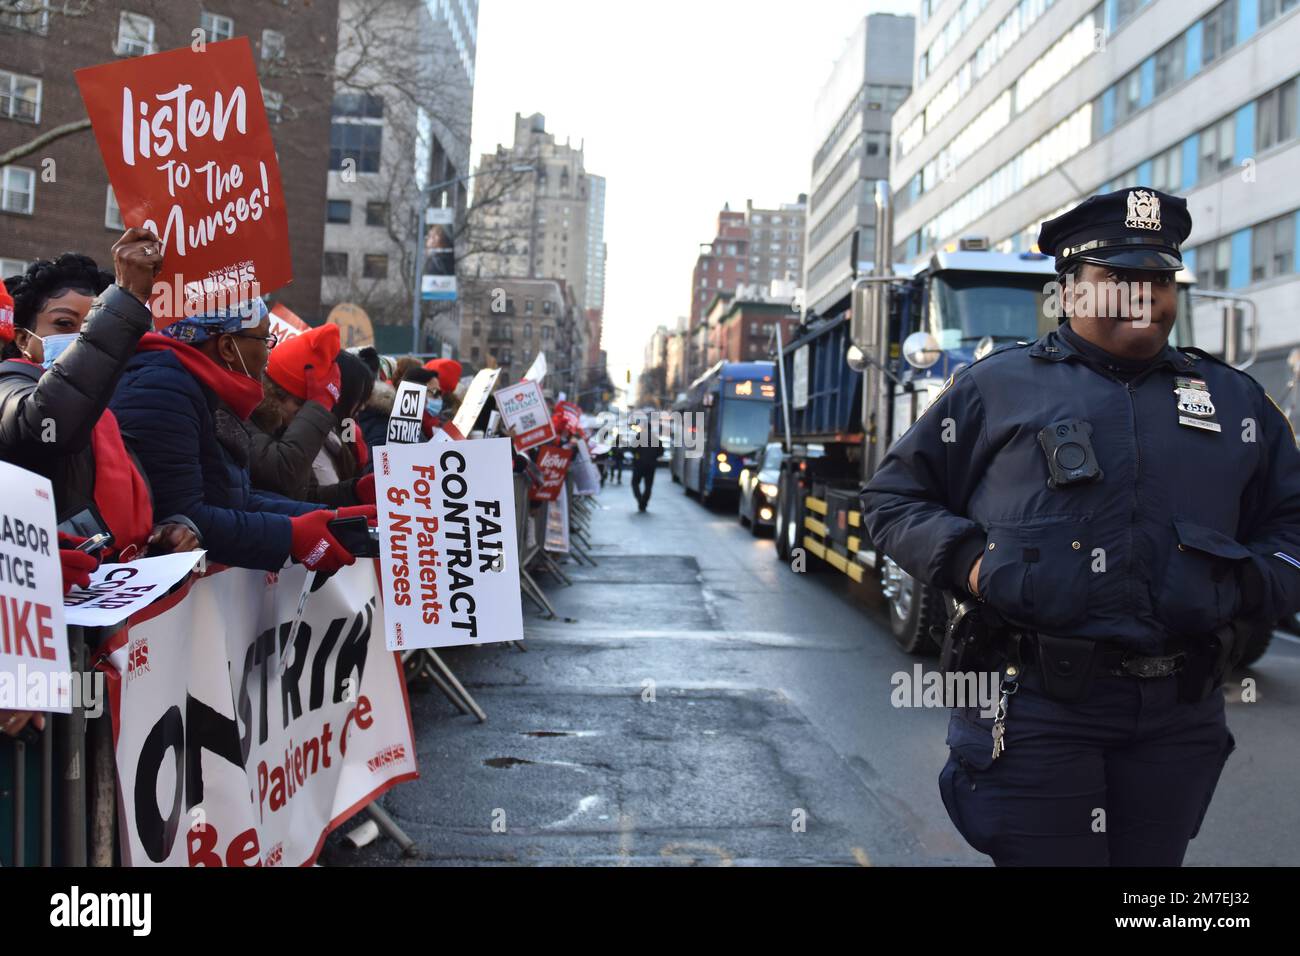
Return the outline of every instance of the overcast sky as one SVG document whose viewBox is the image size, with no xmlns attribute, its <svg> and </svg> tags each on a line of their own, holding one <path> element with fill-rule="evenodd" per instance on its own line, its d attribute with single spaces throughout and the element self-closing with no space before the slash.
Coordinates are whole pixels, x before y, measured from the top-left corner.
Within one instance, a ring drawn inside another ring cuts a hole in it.
<svg viewBox="0 0 1300 956">
<path fill-rule="evenodd" d="M 473 124 L 473 157 L 513 140 L 514 113 L 542 113 L 559 140 L 585 141 L 586 169 L 608 179 L 605 226 L 608 249 L 604 342 L 614 380 L 622 385 L 626 369 L 639 370 L 646 341 L 656 327 L 689 313 L 691 273 L 700 243 L 713 239 L 717 213 L 726 201 L 743 210 L 747 198 L 770 208 L 808 191 L 812 152 L 812 113 L 817 94 L 859 18 L 869 12 L 916 13 L 913 0 L 481 0 Z"/>
</svg>

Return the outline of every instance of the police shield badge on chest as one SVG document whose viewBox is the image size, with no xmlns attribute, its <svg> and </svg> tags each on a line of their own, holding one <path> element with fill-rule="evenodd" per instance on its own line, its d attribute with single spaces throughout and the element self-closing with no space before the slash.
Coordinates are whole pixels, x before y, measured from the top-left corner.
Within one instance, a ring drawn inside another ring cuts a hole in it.
<svg viewBox="0 0 1300 956">
<path fill-rule="evenodd" d="M 1206 381 L 1178 376 L 1175 380 L 1175 390 L 1178 400 L 1179 423 L 1184 426 L 1220 433 L 1222 429 L 1220 424 L 1215 420 L 1216 412 Z"/>
</svg>

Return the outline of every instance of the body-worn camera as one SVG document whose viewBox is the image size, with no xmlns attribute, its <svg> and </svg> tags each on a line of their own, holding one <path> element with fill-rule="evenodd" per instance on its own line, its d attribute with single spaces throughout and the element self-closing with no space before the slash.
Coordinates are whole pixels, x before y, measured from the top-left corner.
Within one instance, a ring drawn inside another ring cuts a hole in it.
<svg viewBox="0 0 1300 956">
<path fill-rule="evenodd" d="M 1104 474 L 1098 463 L 1091 439 L 1093 429 L 1090 423 L 1082 420 L 1068 420 L 1051 424 L 1038 433 L 1038 441 L 1046 456 L 1049 469 L 1048 488 L 1057 489 L 1074 485 L 1100 481 Z"/>
</svg>

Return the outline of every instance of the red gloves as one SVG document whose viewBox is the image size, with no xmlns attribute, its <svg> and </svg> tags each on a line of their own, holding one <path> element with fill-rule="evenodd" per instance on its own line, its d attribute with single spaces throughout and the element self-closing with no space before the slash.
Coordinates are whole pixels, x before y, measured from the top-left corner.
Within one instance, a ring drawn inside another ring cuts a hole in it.
<svg viewBox="0 0 1300 956">
<path fill-rule="evenodd" d="M 366 517 L 369 527 L 377 527 L 377 507 L 372 503 L 340 508 L 337 512 L 337 517 L 342 518 L 359 517 Z M 371 481 L 371 499 L 373 503 L 373 475 L 370 475 Z"/>
<path fill-rule="evenodd" d="M 332 410 L 340 394 L 341 375 L 338 364 L 331 364 L 327 373 L 319 374 L 313 366 L 305 366 L 304 371 L 304 378 L 306 385 L 304 400 L 314 401 L 322 405 L 328 410 Z"/>
<path fill-rule="evenodd" d="M 88 539 L 59 533 L 58 538 L 60 547 L 59 552 L 65 596 L 75 585 L 84 588 L 89 586 L 91 573 L 99 567 L 100 561 L 98 555 L 81 552 L 75 549 Z"/>
<path fill-rule="evenodd" d="M 354 490 L 357 498 L 360 503 L 364 505 L 374 505 L 376 501 L 375 495 L 374 478 L 373 472 L 364 476 L 357 480 Z"/>
<path fill-rule="evenodd" d="M 310 570 L 331 574 L 343 567 L 354 563 L 355 557 L 339 543 L 328 530 L 328 522 L 337 517 L 333 511 L 319 510 L 301 516 L 290 518 L 292 530 L 291 545 L 291 557 Z"/>
</svg>

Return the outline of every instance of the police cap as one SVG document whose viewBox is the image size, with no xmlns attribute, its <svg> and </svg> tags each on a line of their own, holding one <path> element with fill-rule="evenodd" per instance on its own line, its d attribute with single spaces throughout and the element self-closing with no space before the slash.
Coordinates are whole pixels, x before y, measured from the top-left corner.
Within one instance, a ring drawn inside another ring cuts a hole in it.
<svg viewBox="0 0 1300 956">
<path fill-rule="evenodd" d="M 1183 265 L 1179 247 L 1191 231 L 1192 224 L 1185 199 L 1145 187 L 1136 187 L 1089 198 L 1068 212 L 1041 225 L 1038 246 L 1042 253 L 1055 256 L 1058 273 L 1079 262 L 1087 262 L 1143 271 L 1178 271 Z"/>
</svg>

